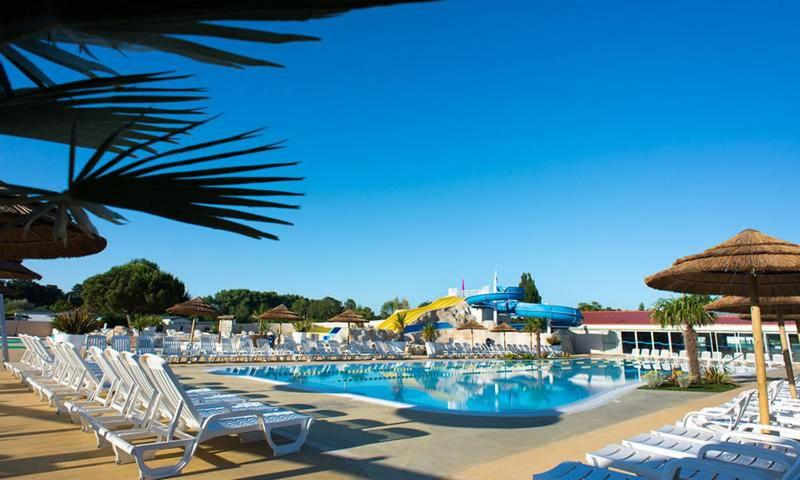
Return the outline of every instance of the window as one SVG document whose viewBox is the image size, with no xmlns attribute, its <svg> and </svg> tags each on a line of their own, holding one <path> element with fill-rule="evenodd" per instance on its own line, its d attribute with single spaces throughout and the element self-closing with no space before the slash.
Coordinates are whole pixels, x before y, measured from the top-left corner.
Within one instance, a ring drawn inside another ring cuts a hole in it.
<svg viewBox="0 0 800 480">
<path fill-rule="evenodd" d="M 661 349 L 665 350 L 669 349 L 669 337 L 668 332 L 654 332 L 653 337 L 654 335 L 654 346 L 653 348 L 661 350 Z"/>
<path fill-rule="evenodd" d="M 780 338 L 779 334 L 766 334 L 767 340 L 766 350 L 770 355 L 775 354 L 781 354 L 782 352 Z"/>
<path fill-rule="evenodd" d="M 698 348 L 698 352 L 708 351 L 712 351 L 711 344 L 711 335 L 708 333 L 699 333 L 697 336 Z"/>
<path fill-rule="evenodd" d="M 723 356 L 728 355 L 734 356 L 738 351 L 737 347 L 739 340 L 734 333 L 728 332 L 718 332 L 716 336 L 718 343 L 717 347 L 718 351 L 722 352 Z"/>
<path fill-rule="evenodd" d="M 650 332 L 636 332 L 638 338 L 638 342 L 640 350 L 645 349 L 652 350 L 653 346 Z"/>
<path fill-rule="evenodd" d="M 670 332 L 670 335 L 672 343 L 672 352 L 680 352 L 681 350 L 685 350 L 685 347 L 683 339 L 683 334 L 678 332 Z"/>
<path fill-rule="evenodd" d="M 635 332 L 623 331 L 621 334 L 621 340 L 622 352 L 625 354 L 629 354 L 636 347 Z"/>
</svg>

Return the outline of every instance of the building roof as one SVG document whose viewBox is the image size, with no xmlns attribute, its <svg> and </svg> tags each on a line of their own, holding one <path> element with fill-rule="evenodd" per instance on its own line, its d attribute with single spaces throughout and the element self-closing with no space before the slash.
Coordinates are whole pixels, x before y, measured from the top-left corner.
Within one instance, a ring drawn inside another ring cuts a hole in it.
<svg viewBox="0 0 800 480">
<path fill-rule="evenodd" d="M 584 311 L 583 325 L 627 325 L 631 326 L 636 325 L 646 326 L 652 324 L 650 311 Z M 749 320 L 745 320 L 733 315 L 720 315 L 717 320 L 717 324 L 737 325 L 747 325 L 751 323 Z"/>
</svg>

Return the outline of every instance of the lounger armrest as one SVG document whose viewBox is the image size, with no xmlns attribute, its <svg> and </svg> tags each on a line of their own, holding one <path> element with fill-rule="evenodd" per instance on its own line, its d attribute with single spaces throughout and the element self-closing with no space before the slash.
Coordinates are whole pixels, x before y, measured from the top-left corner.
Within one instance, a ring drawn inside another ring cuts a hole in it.
<svg viewBox="0 0 800 480">
<path fill-rule="evenodd" d="M 666 462 L 662 468 L 659 480 L 673 480 L 679 478 L 686 478 L 680 473 L 684 469 L 708 474 L 709 479 L 712 475 L 727 474 L 734 478 L 739 478 L 743 480 L 769 480 L 775 478 L 766 471 L 761 472 L 753 469 L 745 476 L 742 469 L 747 467 L 738 466 L 727 463 L 709 459 L 705 459 L 683 458 L 685 459 L 672 459 Z"/>
<path fill-rule="evenodd" d="M 781 465 L 789 471 L 795 462 L 785 455 L 778 452 L 758 447 L 725 442 L 706 444 L 700 448 L 698 454 L 698 459 L 705 459 L 706 454 L 710 452 L 730 453 L 735 454 L 756 457 L 760 459 L 768 460 Z"/>
<path fill-rule="evenodd" d="M 261 417 L 270 413 L 262 410 L 240 410 L 233 412 L 230 411 L 211 415 L 203 420 L 202 427 L 204 430 L 209 424 L 232 418 L 253 417 Z"/>
<path fill-rule="evenodd" d="M 709 420 L 727 420 L 729 425 L 729 429 L 733 427 L 734 417 L 730 412 L 722 413 L 724 412 L 693 411 L 686 414 L 681 422 L 682 427 L 683 426 L 691 425 L 700 427 L 700 423 L 706 423 L 704 422 L 694 422 L 693 420 L 697 418 L 703 418 Z"/>
</svg>

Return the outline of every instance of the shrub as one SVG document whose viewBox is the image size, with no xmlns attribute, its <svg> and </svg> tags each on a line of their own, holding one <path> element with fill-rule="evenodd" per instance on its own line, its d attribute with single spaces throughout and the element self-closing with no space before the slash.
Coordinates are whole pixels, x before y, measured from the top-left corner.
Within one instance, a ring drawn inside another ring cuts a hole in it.
<svg viewBox="0 0 800 480">
<path fill-rule="evenodd" d="M 54 328 L 63 333 L 76 335 L 87 334 L 101 327 L 101 322 L 85 308 L 82 307 L 58 314 L 51 323 Z"/>
<path fill-rule="evenodd" d="M 293 323 L 294 329 L 296 332 L 300 332 L 302 333 L 311 331 L 314 326 L 313 322 L 309 320 L 305 319 L 304 320 L 300 320 Z"/>
<path fill-rule="evenodd" d="M 656 371 L 650 371 L 643 376 L 649 388 L 657 388 L 665 384 L 667 380 L 668 376 L 664 373 Z"/>
<path fill-rule="evenodd" d="M 556 335 L 549 335 L 546 340 L 549 345 L 553 346 L 557 345 L 561 345 L 561 339 Z"/>
<path fill-rule="evenodd" d="M 141 331 L 147 328 L 152 327 L 157 327 L 162 325 L 162 317 L 158 315 L 137 315 L 132 318 L 131 323 L 131 327 Z"/>
<path fill-rule="evenodd" d="M 437 327 L 435 322 L 427 322 L 423 327 L 421 331 L 422 338 L 426 342 L 431 342 L 435 341 L 439 334 Z"/>
<path fill-rule="evenodd" d="M 5 309 L 6 313 L 14 314 L 20 311 L 29 310 L 34 308 L 34 304 L 26 299 L 5 299 Z"/>
<path fill-rule="evenodd" d="M 716 384 L 723 385 L 736 386 L 737 384 L 733 381 L 731 377 L 723 368 L 715 366 L 711 366 L 705 369 L 703 381 L 709 384 Z"/>
<path fill-rule="evenodd" d="M 686 372 L 676 371 L 674 376 L 675 378 L 675 382 L 680 388 L 684 389 L 688 389 L 693 382 L 693 376 Z"/>
</svg>

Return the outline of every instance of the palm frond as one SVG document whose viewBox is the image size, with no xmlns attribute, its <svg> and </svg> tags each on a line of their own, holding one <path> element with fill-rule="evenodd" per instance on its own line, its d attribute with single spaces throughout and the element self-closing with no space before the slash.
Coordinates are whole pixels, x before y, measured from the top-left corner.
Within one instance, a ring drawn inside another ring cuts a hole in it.
<svg viewBox="0 0 800 480">
<path fill-rule="evenodd" d="M 241 174 L 295 166 L 296 162 L 274 163 L 259 163 L 206 167 L 209 163 L 238 158 L 282 148 L 278 142 L 202 155 L 205 150 L 254 138 L 252 132 L 176 148 L 138 158 L 134 156 L 160 143 L 173 141 L 177 136 L 195 130 L 201 123 L 189 125 L 177 131 L 164 133 L 156 139 L 138 143 L 116 153 L 111 150 L 117 139 L 136 127 L 134 122 L 119 128 L 108 136 L 77 172 L 74 146 L 70 147 L 68 187 L 63 193 L 19 185 L 3 184 L 0 205 L 28 205 L 33 212 L 25 218 L 17 219 L 17 223 L 29 223 L 44 215 L 56 218 L 55 235 L 63 235 L 61 226 L 72 221 L 87 232 L 97 232 L 88 214 L 119 224 L 127 221 L 112 208 L 133 210 L 204 227 L 223 230 L 255 238 L 279 239 L 276 235 L 246 223 L 293 225 L 286 220 L 253 212 L 245 208 L 295 209 L 299 206 L 278 199 L 302 194 L 281 189 L 243 188 L 244 185 L 299 181 L 303 178 L 291 176 L 250 176 Z M 164 157 L 178 157 L 170 161 L 164 161 Z"/>
<path fill-rule="evenodd" d="M 159 73 L 148 73 L 111 77 L 96 78 L 56 85 L 49 82 L 42 88 L 32 88 L 15 90 L 12 95 L 0 95 L 0 134 L 25 137 L 75 145 L 82 147 L 97 148 L 113 132 L 133 122 L 133 126 L 114 139 L 109 149 L 116 152 L 145 142 L 158 140 L 164 133 L 176 131 L 197 122 L 186 119 L 201 115 L 202 111 L 197 108 L 178 108 L 164 105 L 199 101 L 206 98 L 200 89 L 150 86 L 152 83 L 187 79 L 188 76 Z M 74 139 L 69 138 L 72 125 L 78 125 Z M 146 149 L 152 151 L 149 144 Z"/>
<path fill-rule="evenodd" d="M 88 47 L 100 46 L 118 50 L 147 49 L 171 53 L 202 62 L 238 68 L 246 66 L 264 66 L 281 67 L 278 63 L 238 54 L 185 38 L 217 38 L 269 44 L 320 40 L 310 36 L 211 23 L 221 21 L 302 21 L 329 17 L 364 8 L 430 0 L 229 0 L 224 2 L 208 0 L 188 2 L 181 0 L 141 0 L 133 2 L 109 2 L 98 9 L 97 3 L 84 0 L 51 0 L 45 1 L 14 2 L 4 8 L 4 15 L 0 23 L 0 56 L 39 86 L 46 85 L 49 79 L 35 64 L 35 59 L 57 64 L 89 77 L 102 73 L 114 73 L 94 59 Z M 0 87 L 10 84 L 4 71 L 0 69 Z M 62 45 L 77 46 L 78 54 L 67 51 Z"/>
</svg>

